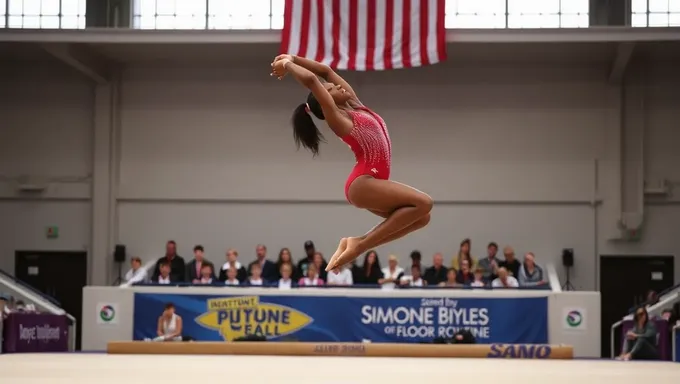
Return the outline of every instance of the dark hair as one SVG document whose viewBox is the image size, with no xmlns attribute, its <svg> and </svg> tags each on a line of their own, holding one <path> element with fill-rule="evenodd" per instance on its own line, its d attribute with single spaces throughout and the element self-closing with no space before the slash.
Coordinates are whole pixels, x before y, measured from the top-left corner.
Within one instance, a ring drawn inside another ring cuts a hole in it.
<svg viewBox="0 0 680 384">
<path fill-rule="evenodd" d="M 170 264 L 168 262 L 164 261 L 159 264 L 159 268 L 165 267 L 167 267 L 165 266 L 170 267 Z"/>
<path fill-rule="evenodd" d="M 175 307 L 173 303 L 169 302 L 165 304 L 164 309 L 174 309 Z"/>
<path fill-rule="evenodd" d="M 636 322 L 639 320 L 640 315 L 644 315 L 645 316 L 645 320 L 643 325 L 646 325 L 649 320 L 649 316 L 647 311 L 645 307 L 644 306 L 640 306 L 642 307 L 637 308 L 635 312 L 634 318 Z"/>
<path fill-rule="evenodd" d="M 498 247 L 497 243 L 493 242 L 490 242 L 487 247 L 487 248 L 491 248 L 492 247 L 496 249 L 497 251 Z"/>
<path fill-rule="evenodd" d="M 196 245 L 193 249 L 194 252 L 199 251 L 204 252 L 204 247 L 201 245 Z"/>
<path fill-rule="evenodd" d="M 171 240 L 167 241 L 167 244 L 170 245 L 170 244 L 176 246 L 176 242 L 174 240 Z"/>
<path fill-rule="evenodd" d="M 375 256 L 375 260 L 371 267 L 374 270 L 380 270 L 381 268 L 380 261 L 378 253 L 374 250 L 370 250 L 365 254 L 363 264 L 363 268 L 365 271 L 368 267 L 368 261 L 369 255 L 374 254 Z"/>
<path fill-rule="evenodd" d="M 311 113 L 321 120 L 325 119 L 323 112 L 319 103 L 311 92 L 307 97 L 307 102 L 299 105 L 294 111 L 292 118 L 292 123 L 294 130 L 294 138 L 298 149 L 301 145 L 311 151 L 314 156 L 318 155 L 319 151 L 319 144 L 326 139 L 316 126 L 310 114 Z M 309 112 L 306 110 L 309 105 Z"/>
<path fill-rule="evenodd" d="M 421 251 L 415 250 L 411 252 L 410 257 L 413 260 L 421 260 L 422 258 L 422 256 L 420 252 Z"/>
</svg>

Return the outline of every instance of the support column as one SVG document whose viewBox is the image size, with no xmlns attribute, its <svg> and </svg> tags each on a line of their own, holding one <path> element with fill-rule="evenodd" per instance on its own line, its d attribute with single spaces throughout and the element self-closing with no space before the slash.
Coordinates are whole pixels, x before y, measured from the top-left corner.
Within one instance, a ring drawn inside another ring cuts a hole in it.
<svg viewBox="0 0 680 384">
<path fill-rule="evenodd" d="M 630 20 L 631 0 L 590 0 L 590 9 L 589 13 L 590 17 L 590 27 L 601 26 L 630 26 Z"/>
<path fill-rule="evenodd" d="M 133 5 L 134 0 L 112 0 L 108 1 L 96 0 L 87 0 L 86 28 L 126 28 L 130 26 L 131 14 L 131 10 L 134 9 Z"/>
<path fill-rule="evenodd" d="M 112 197 L 111 174 L 114 122 L 113 118 L 114 92 L 112 83 L 100 84 L 95 87 L 93 165 L 92 200 L 92 237 L 89 268 L 90 285 L 108 285 L 112 255 L 112 246 L 110 241 L 111 225 L 110 218 L 112 214 L 110 201 Z"/>
</svg>

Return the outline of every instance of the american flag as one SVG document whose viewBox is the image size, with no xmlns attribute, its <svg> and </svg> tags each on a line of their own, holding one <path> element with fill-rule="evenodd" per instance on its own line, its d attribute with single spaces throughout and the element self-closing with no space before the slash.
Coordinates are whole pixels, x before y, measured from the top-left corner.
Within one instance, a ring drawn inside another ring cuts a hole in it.
<svg viewBox="0 0 680 384">
<path fill-rule="evenodd" d="M 445 14 L 445 0 L 285 0 L 284 23 L 281 41 L 281 53 L 293 54 L 325 63 L 335 69 L 365 71 L 404 68 L 423 66 L 437 63 L 446 59 L 446 48 L 444 18 Z"/>
</svg>

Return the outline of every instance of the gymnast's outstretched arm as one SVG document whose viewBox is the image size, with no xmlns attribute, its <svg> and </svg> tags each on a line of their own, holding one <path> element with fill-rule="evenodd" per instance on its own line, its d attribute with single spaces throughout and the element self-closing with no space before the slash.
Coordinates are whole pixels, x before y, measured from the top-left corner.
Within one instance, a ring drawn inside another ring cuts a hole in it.
<svg viewBox="0 0 680 384">
<path fill-rule="evenodd" d="M 316 75 L 331 83 L 341 86 L 345 91 L 350 93 L 354 98 L 358 100 L 356 93 L 348 82 L 335 72 L 332 68 L 325 64 L 306 58 L 294 55 L 278 55 L 275 61 L 288 56 L 292 57 L 292 62 L 310 71 Z"/>
<path fill-rule="evenodd" d="M 281 78 L 286 72 L 291 74 L 299 83 L 309 89 L 319 103 L 326 121 L 328 125 L 338 137 L 342 137 L 350 133 L 353 128 L 353 121 L 339 109 L 331 95 L 314 73 L 303 67 L 294 63 L 288 59 L 284 59 L 273 62 L 273 74 Z"/>
</svg>

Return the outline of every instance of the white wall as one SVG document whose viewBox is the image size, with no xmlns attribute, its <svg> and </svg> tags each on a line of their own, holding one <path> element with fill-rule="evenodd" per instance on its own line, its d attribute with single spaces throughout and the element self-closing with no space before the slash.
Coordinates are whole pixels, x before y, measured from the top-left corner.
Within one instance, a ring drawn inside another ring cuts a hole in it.
<svg viewBox="0 0 680 384">
<path fill-rule="evenodd" d="M 21 67 L 12 66 L 2 67 L 0 71 L 0 155 L 0 269 L 14 273 L 14 250 L 83 250 L 89 248 L 90 236 L 90 198 L 89 176 L 91 172 L 92 147 L 91 142 L 92 116 L 92 87 L 80 77 L 60 66 L 33 67 L 25 65 Z M 16 188 L 21 177 L 27 175 L 35 177 L 38 182 L 44 182 L 49 186 L 42 200 L 35 200 L 17 192 Z M 57 239 L 46 239 L 46 226 L 57 225 L 61 236 Z"/>
<path fill-rule="evenodd" d="M 526 67 L 519 68 L 451 67 L 446 65 L 409 71 L 348 75 L 364 102 L 381 114 L 389 125 L 394 147 L 394 178 L 429 192 L 438 201 L 430 227 L 382 249 L 380 254 L 396 253 L 404 262 L 414 247 L 429 256 L 439 250 L 452 257 L 462 237 L 473 238 L 473 254 L 481 256 L 488 240 L 513 245 L 519 253 L 534 251 L 541 260 L 559 263 L 561 248 L 575 248 L 577 264 L 572 277 L 577 288 L 596 288 L 596 253 L 677 253 L 680 242 L 673 229 L 678 227 L 680 205 L 648 205 L 643 240 L 636 244 L 613 242 L 621 202 L 621 157 L 627 154 L 621 143 L 619 89 L 606 83 L 606 68 Z M 308 153 L 294 150 L 289 115 L 306 94 L 291 80 L 276 82 L 267 75 L 267 68 L 133 68 L 125 71 L 122 81 L 119 142 L 112 147 L 113 157 L 119 157 L 119 185 L 112 188 L 119 201 L 111 226 L 110 242 L 103 239 L 92 258 L 109 261 L 113 242 L 127 244 L 130 253 L 149 258 L 162 255 L 164 241 L 174 238 L 187 258 L 194 243 L 205 244 L 212 260 L 220 262 L 227 247 L 239 248 L 244 262 L 252 258 L 256 243 L 268 244 L 272 258 L 280 247 L 287 246 L 300 258 L 304 240 L 312 239 L 326 255 L 334 249 L 340 237 L 363 233 L 380 220 L 345 204 L 342 188 L 353 161 L 345 145 L 330 136 L 319 158 L 312 160 Z M 52 176 L 85 176 L 92 170 L 93 88 L 68 72 L 37 76 L 30 72 L 30 80 L 18 73 L 2 74 L 9 82 L 0 89 L 2 114 L 22 127 L 0 131 L 0 175 L 13 177 L 25 173 Z M 0 267 L 12 271 L 14 249 L 78 249 L 90 245 L 92 221 L 89 183 L 51 183 L 50 202 L 17 201 L 6 181 L 2 182 Z M 645 90 L 645 104 L 637 113 L 647 139 L 644 165 L 648 178 L 680 181 L 676 130 L 679 78 L 669 70 L 654 70 L 636 86 Z M 45 225 L 60 225 L 62 237 L 56 241 L 43 238 Z M 101 272 L 93 282 L 103 284 L 110 274 Z M 12 218 L 29 206 L 32 214 Z M 590 202 L 600 199 L 597 212 Z"/>
</svg>

